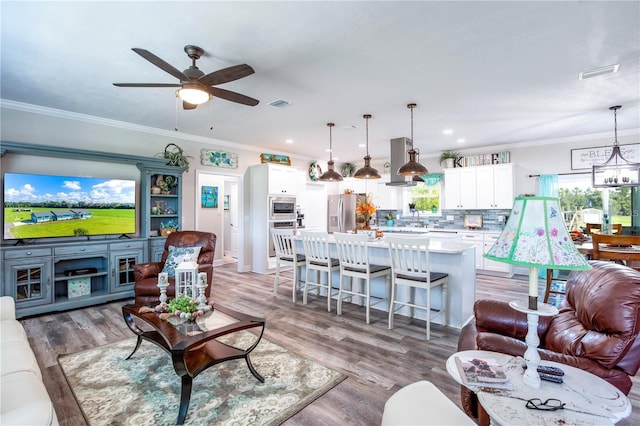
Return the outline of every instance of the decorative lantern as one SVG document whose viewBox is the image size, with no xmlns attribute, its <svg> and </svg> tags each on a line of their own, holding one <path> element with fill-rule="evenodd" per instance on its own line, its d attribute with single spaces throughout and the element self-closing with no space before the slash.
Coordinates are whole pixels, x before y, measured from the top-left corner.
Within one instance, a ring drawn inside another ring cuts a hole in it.
<svg viewBox="0 0 640 426">
<path fill-rule="evenodd" d="M 175 287 L 176 297 L 183 295 L 195 299 L 198 294 L 197 286 L 198 284 L 198 264 L 189 258 L 184 258 L 183 262 L 178 265 L 175 269 Z"/>
</svg>

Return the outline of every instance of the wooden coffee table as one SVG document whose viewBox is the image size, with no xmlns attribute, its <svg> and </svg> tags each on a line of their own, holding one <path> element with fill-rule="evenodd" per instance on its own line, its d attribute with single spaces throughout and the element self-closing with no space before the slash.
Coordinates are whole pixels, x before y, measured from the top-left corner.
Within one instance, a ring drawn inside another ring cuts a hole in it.
<svg viewBox="0 0 640 426">
<path fill-rule="evenodd" d="M 261 382 L 265 380 L 253 367 L 249 355 L 259 343 L 264 332 L 265 320 L 248 315 L 217 305 L 213 311 L 193 322 L 171 317 L 167 320 L 163 319 L 155 312 L 140 312 L 142 305 L 125 305 L 122 309 L 126 324 L 137 336 L 136 346 L 128 359 L 136 352 L 144 339 L 157 345 L 170 354 L 176 374 L 181 378 L 181 396 L 177 424 L 182 425 L 186 417 L 190 400 L 193 378 L 211 366 L 230 360 L 244 358 L 251 373 Z M 254 343 L 245 350 L 221 342 L 215 339 L 229 334 L 253 328 L 261 328 Z M 143 329 L 143 323 L 150 326 Z"/>
</svg>

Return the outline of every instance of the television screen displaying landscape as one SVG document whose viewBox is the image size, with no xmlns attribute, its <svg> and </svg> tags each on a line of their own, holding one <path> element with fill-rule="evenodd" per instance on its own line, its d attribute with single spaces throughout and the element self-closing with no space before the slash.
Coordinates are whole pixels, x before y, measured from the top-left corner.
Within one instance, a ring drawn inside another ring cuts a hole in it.
<svg viewBox="0 0 640 426">
<path fill-rule="evenodd" d="M 3 198 L 4 206 L 4 239 L 24 239 L 102 235 L 136 233 L 135 181 L 104 178 L 5 173 Z"/>
</svg>

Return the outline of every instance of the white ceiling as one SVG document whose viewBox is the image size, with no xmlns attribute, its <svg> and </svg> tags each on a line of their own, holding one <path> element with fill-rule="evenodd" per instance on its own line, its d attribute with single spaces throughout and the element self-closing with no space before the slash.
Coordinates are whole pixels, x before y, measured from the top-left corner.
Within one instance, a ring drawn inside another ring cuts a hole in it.
<svg viewBox="0 0 640 426">
<path fill-rule="evenodd" d="M 1 99 L 171 130 L 178 123 L 179 132 L 252 145 L 273 153 L 293 153 L 326 160 L 329 141 L 328 121 L 337 123 L 333 131 L 334 155 L 339 161 L 361 161 L 365 136 L 363 113 L 373 114 L 369 124 L 369 147 L 372 158 L 388 158 L 388 139 L 410 135 L 410 114 L 406 103 L 416 102 L 414 140 L 424 157 L 450 149 L 459 150 L 594 134 L 613 133 L 613 118 L 609 105 L 624 105 L 618 114 L 618 131 L 640 129 L 640 2 L 555 1 L 551 2 L 389 2 L 379 1 L 337 2 L 189 2 L 151 1 L 129 2 L 55 2 L 1 1 Z M 251 107 L 217 99 L 192 111 L 177 110 L 173 88 L 117 88 L 112 82 L 176 83 L 175 79 L 131 51 L 132 46 L 147 49 L 182 71 L 191 64 L 182 47 L 197 44 L 207 52 L 197 65 L 205 73 L 245 62 L 255 68 L 255 75 L 219 86 L 260 100 L 259 106 Z M 619 62 L 619 73 L 578 81 L 578 72 Z M 282 110 L 268 105 L 278 98 L 292 103 Z M 445 127 L 455 130 L 451 136 L 442 135 Z"/>
</svg>

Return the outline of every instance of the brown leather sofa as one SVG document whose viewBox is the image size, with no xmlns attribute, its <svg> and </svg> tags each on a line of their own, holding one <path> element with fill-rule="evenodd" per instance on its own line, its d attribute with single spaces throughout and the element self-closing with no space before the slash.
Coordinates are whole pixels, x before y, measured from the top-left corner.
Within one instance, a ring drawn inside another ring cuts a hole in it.
<svg viewBox="0 0 640 426">
<path fill-rule="evenodd" d="M 615 263 L 599 261 L 590 261 L 591 271 L 572 271 L 568 277 L 566 298 L 555 317 L 539 317 L 538 333 L 540 337 L 539 352 L 541 359 L 562 363 L 585 370 L 606 380 L 626 394 L 630 391 L 632 384 L 629 376 L 634 376 L 640 367 L 640 272 Z M 475 319 L 462 329 L 458 344 L 458 350 L 485 350 L 522 356 L 526 348 L 527 321 L 526 314 L 518 312 L 509 307 L 508 303 L 491 300 L 477 300 L 474 306 Z M 464 410 L 471 417 L 480 417 L 480 425 L 486 420 L 482 409 L 478 410 L 477 399 L 473 393 L 462 386 L 461 399 Z"/>
<path fill-rule="evenodd" d="M 170 234 L 166 240 L 163 254 L 160 262 L 153 262 L 138 264 L 134 266 L 135 283 L 134 287 L 135 303 L 145 305 L 157 304 L 159 301 L 160 290 L 157 286 L 158 279 L 158 275 L 163 269 L 168 256 L 169 246 L 180 247 L 201 247 L 197 262 L 199 266 L 199 272 L 206 272 L 208 285 L 205 290 L 205 296 L 209 299 L 212 282 L 213 262 L 217 236 L 212 233 L 196 231 L 179 231 Z M 170 284 L 167 290 L 168 297 L 171 298 L 175 296 L 175 282 L 174 278 L 169 278 Z"/>
</svg>

